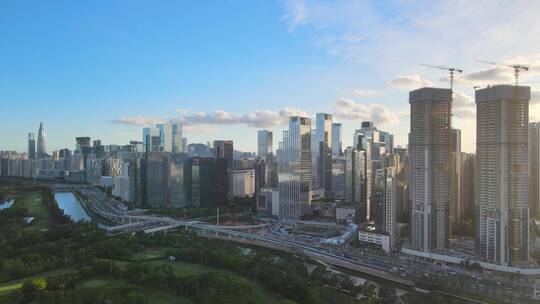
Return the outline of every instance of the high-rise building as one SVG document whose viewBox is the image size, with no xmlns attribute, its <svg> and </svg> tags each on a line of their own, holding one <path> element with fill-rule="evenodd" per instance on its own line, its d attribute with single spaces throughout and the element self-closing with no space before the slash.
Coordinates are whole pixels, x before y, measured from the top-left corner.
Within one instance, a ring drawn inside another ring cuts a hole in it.
<svg viewBox="0 0 540 304">
<path fill-rule="evenodd" d="M 147 128 L 143 128 L 143 140 L 144 152 L 150 153 L 151 152 L 160 152 L 161 150 L 161 132 L 159 128 L 155 127 L 145 127 Z"/>
<path fill-rule="evenodd" d="M 383 170 L 383 195 L 382 230 L 390 235 L 390 246 L 392 250 L 395 246 L 397 235 L 397 217 L 398 213 L 397 207 L 399 191 L 398 178 L 399 171 L 401 170 L 400 159 L 399 154 L 387 154 L 385 157 L 385 162 Z"/>
<path fill-rule="evenodd" d="M 28 159 L 33 160 L 37 159 L 36 158 L 36 142 L 34 137 L 34 133 L 28 133 L 28 152 L 27 150 L 28 155 Z"/>
<path fill-rule="evenodd" d="M 361 128 L 356 130 L 353 139 L 353 148 L 365 151 L 364 161 L 365 161 L 363 177 L 365 178 L 365 185 L 364 192 L 365 196 L 361 202 L 362 210 L 358 213 L 361 221 L 365 220 L 374 221 L 375 226 L 380 229 L 384 223 L 382 223 L 384 191 L 384 168 L 382 164 L 383 158 L 386 153 L 392 153 L 393 149 L 393 135 L 388 132 L 382 131 L 377 129 L 373 122 L 367 121 L 361 122 Z M 364 219 L 364 211 L 367 212 Z"/>
<path fill-rule="evenodd" d="M 289 130 L 283 131 L 283 142 L 280 143 L 278 158 L 278 178 L 279 200 L 279 218 L 286 220 L 298 220 L 304 215 L 311 213 L 311 164 L 312 160 L 311 155 L 311 119 L 304 117 L 294 116 L 289 118 Z"/>
<path fill-rule="evenodd" d="M 540 123 L 534 122 L 529 124 L 529 178 L 530 182 L 529 191 L 529 204 L 530 214 L 532 217 L 536 217 L 540 216 Z"/>
<path fill-rule="evenodd" d="M 346 185 L 346 167 L 347 163 L 346 161 L 346 157 L 342 156 L 337 156 L 332 158 L 332 196 L 335 201 L 345 201 Z"/>
<path fill-rule="evenodd" d="M 449 168 L 451 159 L 451 115 L 452 93 L 451 89 L 431 88 L 422 88 L 410 92 L 409 100 L 411 108 L 410 130 L 409 139 L 410 167 L 411 226 L 411 245 L 413 249 L 428 252 L 443 252 L 448 249 L 449 227 L 448 223 L 449 215 L 449 203 L 451 196 Z"/>
<path fill-rule="evenodd" d="M 185 175 L 184 179 L 188 206 L 197 208 L 222 206 L 226 204 L 228 200 L 228 191 L 227 164 L 225 158 L 207 158 L 195 157 L 189 159 L 185 168 Z"/>
<path fill-rule="evenodd" d="M 315 138 L 316 140 L 314 154 L 312 157 L 316 160 L 316 170 L 317 170 L 315 187 L 324 189 L 324 193 L 325 197 L 330 197 L 332 194 L 332 189 L 331 185 L 332 179 L 332 141 L 333 119 L 332 115 L 324 113 L 316 113 L 316 134 Z"/>
<path fill-rule="evenodd" d="M 316 118 L 316 126 L 315 135 L 317 148 L 316 151 L 317 155 L 315 155 L 317 163 L 317 179 L 316 187 L 324 189 L 324 194 L 327 198 L 332 196 L 332 149 L 333 119 L 332 115 L 324 113 L 317 113 Z"/>
<path fill-rule="evenodd" d="M 182 135 L 182 125 L 174 122 L 163 124 L 157 124 L 156 127 L 159 131 L 159 135 L 160 139 L 159 141 L 160 151 L 176 153 L 181 153 L 183 148 Z"/>
<path fill-rule="evenodd" d="M 170 192 L 171 188 L 170 179 L 170 153 L 166 152 L 153 152 L 147 154 L 142 163 L 143 172 L 142 176 L 143 198 L 143 205 L 147 207 L 164 207 L 170 205 Z"/>
<path fill-rule="evenodd" d="M 530 92 L 530 87 L 505 85 L 497 85 L 475 91 L 475 98 L 477 109 L 477 174 L 476 197 L 478 212 L 477 250 L 480 258 L 484 261 L 504 265 L 516 266 L 529 261 L 529 204 L 528 172 L 529 168 L 528 149 L 528 124 Z"/>
<path fill-rule="evenodd" d="M 460 159 L 460 176 L 459 180 L 460 186 L 460 197 L 458 201 L 457 216 L 456 222 L 461 224 L 468 219 L 474 219 L 474 211 L 476 175 L 476 155 L 472 153 L 461 152 Z"/>
<path fill-rule="evenodd" d="M 406 148 L 396 147 L 394 150 L 394 154 L 399 154 L 399 168 L 398 172 L 396 176 L 397 190 L 396 202 L 397 216 L 399 222 L 409 223 L 410 216 L 407 216 L 410 211 L 409 180 L 409 156 L 408 152 Z"/>
<path fill-rule="evenodd" d="M 46 135 L 44 127 L 42 122 L 41 121 L 39 128 L 38 134 L 37 151 L 37 157 L 39 158 L 43 158 L 47 156 L 46 147 Z"/>
<path fill-rule="evenodd" d="M 258 145 L 257 156 L 266 161 L 272 161 L 273 147 L 273 134 L 271 131 L 265 130 L 259 130 L 258 133 Z"/>
<path fill-rule="evenodd" d="M 186 196 L 184 182 L 185 178 L 184 174 L 187 161 L 187 154 L 183 153 L 171 153 L 170 179 L 171 187 L 170 193 L 171 191 L 171 206 L 177 208 L 182 207 L 186 207 Z"/>
<path fill-rule="evenodd" d="M 341 156 L 343 152 L 342 143 L 342 127 L 341 123 L 332 123 L 332 143 L 331 141 L 332 156 L 337 157 Z"/>
<path fill-rule="evenodd" d="M 89 137 L 76 137 L 76 151 L 82 151 L 83 147 L 91 147 L 91 138 Z"/>
<path fill-rule="evenodd" d="M 214 153 L 216 158 L 223 158 L 226 160 L 227 166 L 228 169 L 232 169 L 234 164 L 234 160 L 233 156 L 234 154 L 233 141 L 231 140 L 215 140 L 214 143 Z"/>
<path fill-rule="evenodd" d="M 371 182 L 372 173 L 370 164 L 371 162 L 371 142 L 367 141 L 363 147 L 361 140 L 357 147 L 348 147 L 345 151 L 346 164 L 345 173 L 345 195 L 346 201 L 354 206 L 358 210 L 356 215 L 357 219 L 360 223 L 364 223 L 370 221 L 371 207 Z"/>
<path fill-rule="evenodd" d="M 228 178 L 229 198 L 242 197 L 253 197 L 256 192 L 255 186 L 256 174 L 254 169 L 235 169 L 231 170 L 228 170 Z"/>
<path fill-rule="evenodd" d="M 450 199 L 449 212 L 449 233 L 452 234 L 455 226 L 460 223 L 460 210 L 461 186 L 460 182 L 461 176 L 461 168 L 460 164 L 461 164 L 460 158 L 461 154 L 461 130 L 457 129 L 451 129 L 450 150 L 450 186 L 452 198 Z"/>
</svg>

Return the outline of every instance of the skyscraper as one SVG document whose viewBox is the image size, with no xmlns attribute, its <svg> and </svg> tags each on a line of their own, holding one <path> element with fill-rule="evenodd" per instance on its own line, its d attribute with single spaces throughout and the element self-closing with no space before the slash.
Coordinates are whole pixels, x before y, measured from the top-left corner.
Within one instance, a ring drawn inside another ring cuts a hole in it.
<svg viewBox="0 0 540 304">
<path fill-rule="evenodd" d="M 206 207 L 212 207 L 221 206 L 227 203 L 227 195 L 228 183 L 226 158 L 207 158 L 195 157 L 187 159 L 184 175 L 184 180 L 187 198 L 187 204 L 191 207 L 201 208 Z"/>
<path fill-rule="evenodd" d="M 161 132 L 159 128 L 155 127 L 145 127 L 147 128 L 143 128 L 143 146 L 144 152 L 160 152 L 161 150 Z"/>
<path fill-rule="evenodd" d="M 413 249 L 428 252 L 442 252 L 448 250 L 449 227 L 448 223 L 449 211 L 449 201 L 451 197 L 449 169 L 451 141 L 451 113 L 452 93 L 450 89 L 432 88 L 422 88 L 410 92 L 409 99 L 411 107 L 410 131 L 409 138 L 410 168 L 411 226 L 411 245 Z"/>
<path fill-rule="evenodd" d="M 29 134 L 28 132 L 28 159 L 32 160 L 36 159 L 36 144 L 34 136 L 34 133 L 30 132 Z"/>
<path fill-rule="evenodd" d="M 311 213 L 311 198 L 310 194 L 311 188 L 311 119 L 304 117 L 294 116 L 289 118 L 289 130 L 283 131 L 283 141 L 280 145 L 280 151 L 278 155 L 278 178 L 279 200 L 279 218 L 287 220 L 298 220 L 304 215 Z"/>
<path fill-rule="evenodd" d="M 341 123 L 332 123 L 332 141 L 331 145 L 332 151 L 332 156 L 336 157 L 341 156 L 343 152 L 342 149 L 342 127 Z"/>
<path fill-rule="evenodd" d="M 258 145 L 257 156 L 267 161 L 272 161 L 273 145 L 273 134 L 271 131 L 265 130 L 259 130 L 258 133 Z"/>
<path fill-rule="evenodd" d="M 217 140 L 215 141 L 214 142 L 214 153 L 216 158 L 223 158 L 226 160 L 227 164 L 227 169 L 232 169 L 234 164 L 233 152 L 234 150 L 233 145 L 233 141 L 231 140 Z"/>
<path fill-rule="evenodd" d="M 370 210 L 371 186 L 370 182 L 372 174 L 370 166 L 367 165 L 371 163 L 370 147 L 371 142 L 366 142 L 364 147 L 360 141 L 358 147 L 348 147 L 345 151 L 346 164 L 345 173 L 345 195 L 346 201 L 356 207 L 358 211 L 358 219 L 361 223 L 369 221 Z"/>
<path fill-rule="evenodd" d="M 529 200 L 530 216 L 536 217 L 540 215 L 540 123 L 534 122 L 529 124 L 529 178 L 530 182 L 529 193 Z"/>
<path fill-rule="evenodd" d="M 516 266 L 529 260 L 529 244 L 528 167 L 529 163 L 528 154 L 528 116 L 530 93 L 530 87 L 505 85 L 497 85 L 475 91 L 475 97 L 477 108 L 477 179 L 476 196 L 478 212 L 477 250 L 480 258 L 485 261 L 502 265 Z"/>
<path fill-rule="evenodd" d="M 317 162 L 316 168 L 317 170 L 317 180 L 316 187 L 324 189 L 324 195 L 327 197 L 331 196 L 332 164 L 332 141 L 333 119 L 332 115 L 324 113 L 316 113 L 316 141 L 315 146 L 316 148 L 314 158 Z"/>
<path fill-rule="evenodd" d="M 76 151 L 82 151 L 83 148 L 91 147 L 91 138 L 89 137 L 76 137 Z"/>
<path fill-rule="evenodd" d="M 40 124 L 38 134 L 37 153 L 37 157 L 40 158 L 46 157 L 47 156 L 46 147 L 46 135 L 44 127 L 42 122 L 40 122 Z"/>
<path fill-rule="evenodd" d="M 460 159 L 461 153 L 461 130 L 457 129 L 451 129 L 450 150 L 450 186 L 452 198 L 450 199 L 449 212 L 449 232 L 451 235 L 455 226 L 460 223 L 460 201 L 461 183 L 460 185 L 461 173 Z"/>
</svg>

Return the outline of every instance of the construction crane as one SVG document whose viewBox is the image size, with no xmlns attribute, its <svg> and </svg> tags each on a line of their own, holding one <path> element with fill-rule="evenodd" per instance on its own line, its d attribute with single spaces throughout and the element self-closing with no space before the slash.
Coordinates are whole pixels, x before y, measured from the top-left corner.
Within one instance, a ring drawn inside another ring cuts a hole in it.
<svg viewBox="0 0 540 304">
<path fill-rule="evenodd" d="M 420 64 L 423 66 L 434 68 L 442 70 L 446 70 L 449 71 L 450 85 L 451 90 L 453 91 L 453 85 L 455 74 L 456 72 L 461 74 L 464 71 L 461 69 L 457 69 L 459 68 L 440 66 L 436 65 L 424 64 Z"/>
<path fill-rule="evenodd" d="M 518 86 L 518 81 L 520 72 L 523 71 L 528 71 L 529 67 L 524 65 L 518 64 L 505 64 L 493 62 L 485 61 L 481 60 L 477 60 L 477 62 L 483 63 L 495 66 L 506 67 L 513 68 L 514 70 L 515 86 Z"/>
</svg>

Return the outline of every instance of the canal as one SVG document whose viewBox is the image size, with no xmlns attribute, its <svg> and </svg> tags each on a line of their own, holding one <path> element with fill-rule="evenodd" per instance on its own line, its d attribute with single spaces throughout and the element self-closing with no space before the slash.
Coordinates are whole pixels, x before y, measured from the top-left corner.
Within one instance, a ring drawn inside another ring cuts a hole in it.
<svg viewBox="0 0 540 304">
<path fill-rule="evenodd" d="M 65 215 L 69 216 L 74 222 L 85 221 L 90 222 L 92 219 L 86 211 L 82 206 L 81 203 L 75 195 L 71 192 L 55 192 L 54 195 L 59 207 L 59 208 L 63 210 Z"/>
</svg>

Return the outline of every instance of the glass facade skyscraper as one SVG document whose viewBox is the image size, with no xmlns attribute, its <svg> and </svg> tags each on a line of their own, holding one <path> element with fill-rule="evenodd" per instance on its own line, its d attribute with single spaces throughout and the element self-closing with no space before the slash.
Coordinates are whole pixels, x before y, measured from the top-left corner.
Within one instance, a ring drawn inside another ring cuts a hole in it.
<svg viewBox="0 0 540 304">
<path fill-rule="evenodd" d="M 279 218 L 283 220 L 298 220 L 304 215 L 311 213 L 311 167 L 312 163 L 311 152 L 311 119 L 304 117 L 294 116 L 289 118 L 289 130 L 283 132 L 283 141 L 280 145 L 280 152 L 278 158 L 278 178 L 279 200 Z"/>
</svg>

